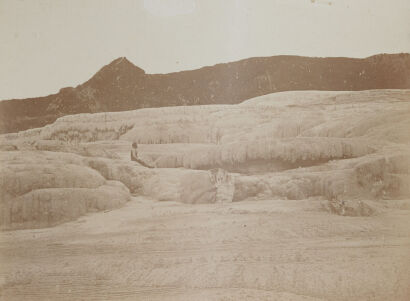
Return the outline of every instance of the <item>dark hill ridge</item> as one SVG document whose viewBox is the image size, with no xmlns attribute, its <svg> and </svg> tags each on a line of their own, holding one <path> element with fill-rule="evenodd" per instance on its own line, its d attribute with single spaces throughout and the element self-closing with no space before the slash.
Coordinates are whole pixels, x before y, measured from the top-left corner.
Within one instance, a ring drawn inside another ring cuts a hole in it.
<svg viewBox="0 0 410 301">
<path fill-rule="evenodd" d="M 204 67 L 200 69 L 166 74 L 147 74 L 123 57 L 115 60 L 101 69 L 88 81 L 74 88 L 63 88 L 56 94 L 43 97 L 4 101 L 0 102 L 0 133 L 13 132 L 46 125 L 55 121 L 58 117 L 70 114 L 129 110 L 146 107 L 206 104 L 234 104 L 253 97 L 275 92 L 294 90 L 339 90 L 398 89 L 410 88 L 410 54 L 382 54 L 363 59 L 345 58 L 315 58 L 295 56 L 279 56 L 250 58 L 235 62 L 220 64 L 210 67 Z"/>
</svg>

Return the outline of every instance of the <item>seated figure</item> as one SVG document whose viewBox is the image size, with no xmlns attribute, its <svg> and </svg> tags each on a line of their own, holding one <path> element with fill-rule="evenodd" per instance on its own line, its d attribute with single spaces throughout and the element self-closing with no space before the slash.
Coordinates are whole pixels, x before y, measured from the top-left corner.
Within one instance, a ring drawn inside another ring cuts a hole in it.
<svg viewBox="0 0 410 301">
<path fill-rule="evenodd" d="M 145 162 L 138 158 L 138 146 L 136 142 L 133 142 L 131 152 L 131 160 L 134 161 L 138 162 L 141 165 L 148 168 L 153 168 L 155 167 L 151 166 Z"/>
</svg>

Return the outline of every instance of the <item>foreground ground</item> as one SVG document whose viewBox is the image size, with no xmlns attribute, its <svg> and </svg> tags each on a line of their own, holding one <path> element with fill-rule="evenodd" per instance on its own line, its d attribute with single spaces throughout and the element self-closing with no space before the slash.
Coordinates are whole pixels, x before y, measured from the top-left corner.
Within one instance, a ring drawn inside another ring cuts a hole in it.
<svg viewBox="0 0 410 301">
<path fill-rule="evenodd" d="M 410 293 L 410 238 L 410 210 L 386 209 L 371 217 L 350 217 L 333 215 L 323 211 L 319 200 L 280 201 L 276 200 L 218 204 L 188 205 L 171 202 L 157 202 L 142 198 L 134 198 L 122 208 L 102 213 L 89 214 L 75 221 L 45 229 L 8 231 L 0 233 L 1 275 L 0 300 L 372 300 L 408 300 Z"/>
</svg>

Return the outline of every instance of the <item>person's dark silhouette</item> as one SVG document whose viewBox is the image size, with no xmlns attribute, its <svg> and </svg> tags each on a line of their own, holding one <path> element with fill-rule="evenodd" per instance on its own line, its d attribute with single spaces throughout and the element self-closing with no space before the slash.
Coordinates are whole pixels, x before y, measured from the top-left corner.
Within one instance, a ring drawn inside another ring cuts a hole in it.
<svg viewBox="0 0 410 301">
<path fill-rule="evenodd" d="M 155 168 L 152 166 L 150 166 L 146 163 L 140 159 L 138 157 L 138 146 L 136 142 L 135 141 L 132 145 L 131 154 L 131 161 L 133 161 L 137 162 L 141 165 L 148 168 Z"/>
</svg>

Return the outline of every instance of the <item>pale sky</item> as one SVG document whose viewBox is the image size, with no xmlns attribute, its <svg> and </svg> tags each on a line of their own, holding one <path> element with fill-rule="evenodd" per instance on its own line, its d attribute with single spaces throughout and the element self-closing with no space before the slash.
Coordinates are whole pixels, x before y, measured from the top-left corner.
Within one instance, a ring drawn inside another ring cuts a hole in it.
<svg viewBox="0 0 410 301">
<path fill-rule="evenodd" d="M 33 97 L 56 93 L 62 87 L 75 86 L 87 80 L 104 65 L 118 57 L 124 56 L 148 73 L 165 73 L 189 69 L 256 56 L 270 56 L 283 54 L 313 56 L 332 56 L 365 57 L 380 53 L 410 52 L 410 0 L 185 0 L 0 0 L 0 99 Z"/>
</svg>

